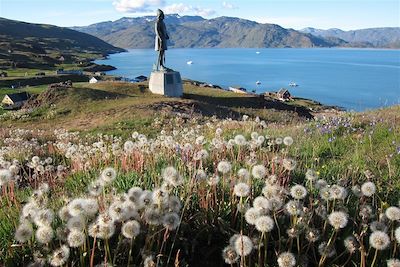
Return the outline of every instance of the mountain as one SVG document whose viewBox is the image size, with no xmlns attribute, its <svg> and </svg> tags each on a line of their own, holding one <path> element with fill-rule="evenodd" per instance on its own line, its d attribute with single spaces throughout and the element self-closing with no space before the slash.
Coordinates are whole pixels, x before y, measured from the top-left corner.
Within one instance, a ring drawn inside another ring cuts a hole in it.
<svg viewBox="0 0 400 267">
<path fill-rule="evenodd" d="M 170 46 L 178 48 L 207 47 L 218 47 L 222 48 L 231 47 L 252 47 L 256 48 L 269 47 L 328 47 L 346 45 L 346 42 L 338 38 L 331 38 L 327 39 L 290 29 L 286 29 L 274 24 L 262 24 L 252 21 L 238 18 L 226 17 L 220 17 L 212 19 L 207 19 L 197 16 L 180 16 L 176 14 L 166 15 L 165 22 L 167 25 L 167 29 L 171 37 Z M 113 22 L 110 21 L 98 23 L 84 27 L 73 27 L 73 29 L 94 35 L 99 38 L 116 46 L 124 48 L 150 48 L 154 46 L 154 28 L 155 16 L 145 16 L 147 17 L 129 18 L 122 18 Z"/>
<path fill-rule="evenodd" d="M 373 28 L 356 30 L 344 31 L 343 30 L 334 28 L 326 30 L 323 30 L 309 27 L 301 30 L 301 32 L 311 34 L 318 37 L 329 38 L 327 37 L 339 38 L 347 42 L 355 45 L 358 44 L 359 46 L 372 47 L 397 48 L 400 48 L 400 27 L 393 27 Z"/>
<path fill-rule="evenodd" d="M 0 18 L 0 66 L 7 67 L 11 65 L 15 67 L 47 67 L 56 63 L 61 56 L 68 60 L 74 57 L 85 57 L 85 54 L 90 55 L 105 55 L 124 51 L 123 49 L 115 47 L 98 38 L 91 35 L 66 28 L 43 24 L 35 24 Z"/>
</svg>

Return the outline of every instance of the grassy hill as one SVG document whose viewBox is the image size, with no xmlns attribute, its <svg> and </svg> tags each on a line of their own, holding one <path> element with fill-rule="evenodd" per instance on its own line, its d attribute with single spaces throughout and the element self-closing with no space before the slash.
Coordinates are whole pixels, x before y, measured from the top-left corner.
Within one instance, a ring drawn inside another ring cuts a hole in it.
<svg viewBox="0 0 400 267">
<path fill-rule="evenodd" d="M 35 24 L 0 18 L 0 68 L 5 69 L 18 68 L 35 69 L 44 70 L 53 68 L 58 64 L 85 62 L 97 57 L 101 57 L 108 54 L 120 52 L 124 50 L 116 47 L 115 47 L 93 36 L 66 28 L 42 24 Z"/>
<path fill-rule="evenodd" d="M 48 129 L 53 127 L 54 123 L 61 124 L 67 129 L 80 130 L 104 130 L 116 133 L 127 127 L 137 127 L 138 122 L 149 121 L 157 117 L 167 114 L 177 114 L 185 118 L 198 117 L 208 117 L 215 116 L 219 118 L 239 118 L 245 114 L 257 116 L 270 122 L 294 123 L 307 120 L 313 116 L 310 107 L 315 111 L 321 110 L 326 107 L 310 100 L 298 99 L 292 102 L 283 103 L 270 97 L 264 98 L 254 95 L 247 96 L 217 89 L 205 88 L 193 85 L 189 82 L 184 83 L 184 98 L 171 98 L 152 94 L 148 89 L 148 83 L 135 84 L 120 82 L 102 82 L 97 84 L 81 83 L 74 83 L 73 88 L 63 89 L 47 89 L 47 86 L 29 87 L 29 91 L 37 94 L 36 98 L 28 103 L 25 107 L 30 110 L 23 119 L 17 120 L 4 118 L 1 123 L 12 127 L 31 127 Z M 0 99 L 7 93 L 16 92 L 23 89 L 15 90 L 0 90 Z"/>
<path fill-rule="evenodd" d="M 358 266 L 362 259 L 366 266 L 385 266 L 387 259 L 396 257 L 398 253 L 400 169 L 400 106 L 360 113 L 328 113 L 315 103 L 305 104 L 304 100 L 285 103 L 213 89 L 197 87 L 185 82 L 183 98 L 171 98 L 149 94 L 146 83 L 137 84 L 104 82 L 95 84 L 77 83 L 72 87 L 60 89 L 42 87 L 28 88 L 38 96 L 28 103 L 29 112 L 12 112 L 0 118 L 0 168 L 2 176 L 0 197 L 0 263 L 5 266 L 33 266 L 62 262 L 63 266 L 103 266 L 105 261 L 116 266 L 145 266 L 159 261 L 159 266 L 225 266 L 226 262 L 250 267 L 273 266 L 287 254 L 300 266 Z M 239 236 L 245 237 L 251 248 L 247 255 L 240 258 L 237 242 Z M 379 234 L 388 240 L 385 249 L 377 250 L 372 238 Z M 253 223 L 253 217 L 270 221 L 266 238 L 265 224 Z M 351 248 L 361 248 L 354 252 L 342 244 L 345 240 L 353 242 Z M 337 254 L 333 257 L 326 257 L 326 244 Z M 130 235 L 127 227 L 133 220 L 136 231 Z M 311 113 L 308 104 L 323 110 Z M 11 179 L 3 168 L 13 170 Z M 387 234 L 377 230 L 388 228 Z M 78 233 L 83 238 L 72 238 Z M 315 120 L 308 119 L 311 114 Z"/>
</svg>

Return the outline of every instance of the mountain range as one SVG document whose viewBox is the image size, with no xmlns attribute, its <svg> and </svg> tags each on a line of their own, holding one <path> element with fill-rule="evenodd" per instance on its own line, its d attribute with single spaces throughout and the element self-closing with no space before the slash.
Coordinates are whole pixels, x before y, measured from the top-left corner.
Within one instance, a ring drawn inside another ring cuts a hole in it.
<svg viewBox="0 0 400 267">
<path fill-rule="evenodd" d="M 356 46 L 367 47 L 373 47 L 396 48 L 400 48 L 400 27 L 395 27 L 373 28 L 356 30 L 344 31 L 340 29 L 335 28 L 324 30 L 309 27 L 299 31 L 306 33 L 312 34 L 312 35 L 325 38 L 330 37 L 338 38 L 343 40 Z"/>
<path fill-rule="evenodd" d="M 211 47 L 225 48 L 230 47 L 247 47 L 251 48 L 276 47 L 302 47 L 306 48 L 313 47 L 377 47 L 400 48 L 400 28 L 378 28 L 350 31 L 346 32 L 338 29 L 324 30 L 309 28 L 298 31 L 291 29 L 287 29 L 275 24 L 264 24 L 244 19 L 229 17 L 220 17 L 212 19 L 205 19 L 199 16 L 180 16 L 176 14 L 166 15 L 165 22 L 171 39 L 170 46 L 178 48 Z M 154 43 L 154 23 L 156 18 L 151 16 L 133 18 L 125 17 L 115 21 L 106 21 L 82 27 L 72 27 L 72 29 L 93 35 L 115 46 L 125 48 L 152 48 Z"/>
</svg>

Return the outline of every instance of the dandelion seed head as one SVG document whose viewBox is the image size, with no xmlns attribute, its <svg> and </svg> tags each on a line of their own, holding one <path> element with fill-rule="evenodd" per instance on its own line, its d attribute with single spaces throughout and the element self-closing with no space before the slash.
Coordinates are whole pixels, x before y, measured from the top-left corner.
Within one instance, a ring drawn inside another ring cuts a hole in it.
<svg viewBox="0 0 400 267">
<path fill-rule="evenodd" d="M 86 222 L 84 217 L 82 216 L 74 216 L 76 217 L 71 217 L 67 222 L 67 227 L 70 231 L 74 230 L 78 230 L 80 231 L 84 230 L 86 226 Z"/>
<path fill-rule="evenodd" d="M 328 258 L 329 258 L 333 257 L 336 253 L 334 246 L 330 245 L 328 246 L 327 242 L 322 242 L 318 247 L 318 251 L 321 256 L 325 256 L 324 255 Z"/>
<path fill-rule="evenodd" d="M 398 259 L 393 258 L 388 260 L 387 261 L 387 267 L 400 267 L 400 260 Z"/>
<path fill-rule="evenodd" d="M 318 173 L 312 169 L 308 169 L 306 172 L 305 176 L 308 181 L 313 182 L 317 180 L 318 178 Z"/>
<path fill-rule="evenodd" d="M 12 174 L 10 170 L 6 169 L 0 169 L 0 186 L 7 184 L 11 179 L 12 178 Z"/>
<path fill-rule="evenodd" d="M 304 186 L 300 185 L 295 185 L 291 187 L 290 192 L 290 193 L 293 198 L 298 200 L 303 199 L 305 198 L 307 194 L 307 190 Z"/>
<path fill-rule="evenodd" d="M 261 216 L 257 218 L 255 222 L 255 226 L 258 231 L 263 233 L 272 231 L 274 227 L 275 224 L 273 219 L 269 216 Z"/>
<path fill-rule="evenodd" d="M 369 245 L 377 250 L 384 250 L 389 247 L 390 241 L 389 235 L 382 231 L 374 231 L 376 232 L 372 232 L 369 238 Z"/>
<path fill-rule="evenodd" d="M 386 217 L 390 220 L 393 221 L 400 221 L 400 208 L 398 207 L 392 206 L 388 208 L 387 208 L 385 212 Z"/>
<path fill-rule="evenodd" d="M 294 142 L 292 137 L 288 136 L 284 138 L 283 141 L 284 145 L 289 146 L 291 146 L 293 143 Z"/>
<path fill-rule="evenodd" d="M 234 188 L 233 193 L 238 197 L 245 197 L 249 195 L 250 191 L 250 186 L 245 183 L 239 183 L 234 186 Z"/>
<path fill-rule="evenodd" d="M 277 260 L 278 264 L 279 267 L 294 267 L 296 264 L 296 260 L 294 254 L 290 252 L 284 252 L 279 255 Z"/>
<path fill-rule="evenodd" d="M 69 232 L 67 239 L 68 245 L 71 247 L 79 247 L 83 245 L 86 239 L 85 235 L 82 231 L 78 230 L 73 230 Z"/>
<path fill-rule="evenodd" d="M 253 243 L 251 239 L 248 236 L 244 235 L 240 235 L 235 241 L 234 246 L 236 253 L 243 257 L 244 257 L 250 254 L 253 248 Z"/>
<path fill-rule="evenodd" d="M 133 187 L 128 190 L 128 196 L 129 200 L 135 203 L 137 203 L 139 201 L 140 197 L 142 194 L 143 190 L 139 187 Z"/>
<path fill-rule="evenodd" d="M 245 145 L 246 143 L 246 138 L 242 135 L 239 134 L 235 136 L 234 141 L 236 145 L 241 146 Z"/>
<path fill-rule="evenodd" d="M 122 227 L 121 230 L 122 235 L 126 238 L 131 239 L 139 235 L 140 233 L 140 224 L 138 221 L 134 220 L 130 220 L 130 221 L 125 222 Z"/>
<path fill-rule="evenodd" d="M 28 222 L 24 222 L 20 224 L 16 230 L 15 235 L 15 240 L 17 240 L 19 242 L 24 243 L 30 239 L 32 237 L 33 231 L 32 225 Z"/>
<path fill-rule="evenodd" d="M 256 208 L 252 207 L 254 208 L 249 208 L 245 213 L 245 219 L 248 224 L 253 225 L 254 225 L 258 217 L 259 218 L 261 216 L 260 209 Z"/>
<path fill-rule="evenodd" d="M 65 245 L 63 245 L 53 253 L 52 257 L 49 260 L 49 262 L 51 266 L 60 266 L 64 265 L 67 261 L 69 257 L 70 253 L 70 249 Z"/>
<path fill-rule="evenodd" d="M 289 158 L 285 158 L 284 160 L 283 158 L 282 164 L 285 169 L 289 171 L 293 171 L 296 167 L 297 166 L 297 162 L 293 159 Z"/>
<path fill-rule="evenodd" d="M 337 230 L 346 227 L 346 226 L 348 222 L 348 214 L 344 212 L 340 211 L 334 211 L 336 212 L 332 212 L 328 217 L 328 220 L 332 227 L 333 227 Z"/>
<path fill-rule="evenodd" d="M 316 189 L 321 190 L 322 188 L 326 188 L 328 184 L 324 179 L 319 179 L 317 180 L 315 185 Z"/>
<path fill-rule="evenodd" d="M 100 178 L 105 184 L 109 184 L 114 181 L 117 175 L 116 170 L 114 168 L 108 167 L 109 168 L 105 168 L 102 172 Z"/>
<path fill-rule="evenodd" d="M 288 214 L 292 216 L 299 215 L 301 214 L 303 207 L 303 205 L 298 201 L 290 200 L 292 201 L 287 202 L 285 206 L 285 209 Z"/>
<path fill-rule="evenodd" d="M 252 170 L 252 174 L 254 178 L 258 179 L 262 179 L 266 176 L 266 172 L 267 172 L 265 167 L 262 165 L 257 165 L 253 166 Z"/>
<path fill-rule="evenodd" d="M 174 230 L 179 226 L 180 222 L 180 218 L 178 214 L 174 212 L 170 212 L 166 214 L 165 214 L 162 219 L 163 226 L 169 230 L 169 231 L 173 231 Z"/>
<path fill-rule="evenodd" d="M 200 169 L 198 170 L 197 171 L 195 175 L 196 180 L 200 182 L 203 181 L 205 181 L 207 179 L 207 175 L 205 171 Z"/>
<path fill-rule="evenodd" d="M 209 177 L 207 181 L 207 182 L 210 186 L 214 186 L 218 184 L 220 180 L 220 177 L 217 175 L 213 175 Z"/>
<path fill-rule="evenodd" d="M 355 253 L 359 248 L 359 245 L 357 241 L 354 236 L 348 236 L 344 241 L 344 245 L 348 252 L 351 254 Z"/>
<path fill-rule="evenodd" d="M 124 144 L 124 148 L 125 152 L 130 153 L 133 151 L 135 146 L 133 142 L 129 140 L 130 141 L 126 141 Z"/>
<path fill-rule="evenodd" d="M 338 185 L 333 185 L 329 188 L 329 192 L 330 196 L 329 198 L 333 200 L 338 199 L 344 200 L 347 196 L 347 192 L 346 188 L 343 187 Z"/>
<path fill-rule="evenodd" d="M 398 244 L 400 244 L 400 226 L 396 228 L 395 233 L 395 237 Z"/>
<path fill-rule="evenodd" d="M 230 172 L 231 168 L 231 164 L 227 161 L 220 161 L 217 166 L 218 171 L 222 173 L 223 174 L 228 174 L 226 173 Z"/>
<path fill-rule="evenodd" d="M 224 248 L 222 252 L 222 256 L 226 264 L 233 264 L 237 262 L 239 258 L 239 256 L 237 252 L 235 250 L 233 246 L 228 246 Z"/>
<path fill-rule="evenodd" d="M 380 231 L 387 232 L 388 228 L 388 227 L 384 222 L 380 221 L 375 221 L 371 222 L 369 226 L 371 231 L 373 232 L 378 231 Z"/>
<path fill-rule="evenodd" d="M 44 210 L 39 210 L 34 217 L 34 223 L 38 226 L 44 226 L 51 225 L 52 222 L 54 218 L 54 213 L 52 210 L 48 209 L 42 209 Z"/>
<path fill-rule="evenodd" d="M 364 196 L 370 197 L 375 194 L 376 190 L 376 187 L 374 183 L 372 182 L 365 182 L 361 187 L 361 191 Z"/>
<path fill-rule="evenodd" d="M 266 213 L 271 209 L 271 205 L 269 200 L 262 196 L 259 196 L 254 199 L 253 204 L 254 207 L 260 210 L 264 213 Z"/>
<path fill-rule="evenodd" d="M 144 219 L 147 224 L 152 225 L 160 225 L 162 222 L 162 215 L 159 210 L 151 208 L 149 208 L 145 210 L 144 215 Z"/>
<path fill-rule="evenodd" d="M 317 229 L 310 228 L 312 229 L 308 229 L 305 235 L 306 239 L 310 242 L 313 243 L 319 240 L 320 238 L 320 231 Z"/>
<path fill-rule="evenodd" d="M 250 179 L 250 174 L 248 170 L 244 168 L 242 168 L 238 170 L 237 174 L 240 180 L 244 181 L 248 181 L 249 177 Z"/>
<path fill-rule="evenodd" d="M 40 226 L 36 231 L 36 235 L 35 233 L 36 239 L 37 241 L 42 244 L 47 244 L 53 239 L 54 235 L 53 229 L 49 226 L 47 225 L 43 225 L 45 226 Z"/>
</svg>

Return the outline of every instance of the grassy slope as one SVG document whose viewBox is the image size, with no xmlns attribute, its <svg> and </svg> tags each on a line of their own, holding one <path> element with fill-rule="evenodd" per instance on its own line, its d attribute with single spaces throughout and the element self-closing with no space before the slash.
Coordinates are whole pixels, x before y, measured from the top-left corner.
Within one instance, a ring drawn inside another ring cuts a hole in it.
<svg viewBox="0 0 400 267">
<path fill-rule="evenodd" d="M 53 103 L 46 103 L 41 107 L 41 111 L 25 121 L 3 122 L 14 127 L 27 127 L 52 128 L 55 122 L 61 122 L 66 129 L 87 130 L 101 129 L 114 132 L 120 131 L 119 127 L 127 128 L 137 119 L 146 120 L 170 111 L 183 113 L 188 116 L 191 114 L 216 115 L 220 117 L 238 117 L 244 114 L 255 115 L 272 122 L 292 122 L 301 121 L 310 115 L 305 107 L 297 107 L 295 103 L 286 104 L 269 99 L 265 100 L 255 96 L 245 96 L 230 92 L 207 88 L 202 88 L 186 83 L 184 87 L 184 98 L 180 99 L 154 95 L 149 92 L 146 83 L 138 84 L 111 82 L 106 82 L 97 84 L 75 83 L 73 88 L 66 91 L 61 95 L 57 96 Z M 42 86 L 29 89 L 38 92 L 42 91 L 47 87 Z M 4 90 L 0 90 L 4 95 Z M 49 117 L 50 113 L 54 115 Z"/>
<path fill-rule="evenodd" d="M 396 152 L 396 147 L 393 143 L 400 144 L 400 129 L 398 125 L 400 118 L 400 106 L 358 114 L 344 114 L 344 117 L 353 117 L 353 127 L 363 130 L 364 134 L 359 131 L 349 134 L 344 127 L 333 128 L 331 132 L 322 134 L 318 131 L 320 123 L 307 121 L 296 113 L 278 111 L 260 106 L 259 100 L 228 92 L 185 85 L 185 100 L 152 95 L 147 90 L 146 84 L 102 83 L 91 85 L 87 83 L 75 84 L 73 89 L 60 92 L 55 102 L 55 107 L 44 106 L 25 121 L 12 121 L 1 122 L 0 131 L 2 127 L 55 129 L 61 127 L 69 129 L 86 130 L 93 133 L 112 133 L 127 137 L 135 130 L 152 136 L 161 129 L 153 128 L 151 123 L 155 117 L 174 117 L 174 111 L 193 111 L 192 116 L 208 112 L 222 116 L 243 113 L 258 115 L 271 122 L 263 133 L 272 136 L 292 136 L 295 142 L 290 151 L 297 156 L 299 167 L 303 172 L 310 167 L 315 168 L 320 172 L 320 176 L 328 180 L 350 179 L 356 182 L 360 179 L 365 179 L 359 174 L 368 169 L 378 176 L 376 180 L 378 188 L 385 188 L 380 197 L 392 203 L 397 203 L 400 183 L 396 177 L 400 177 L 400 159 Z M 18 216 L 17 207 L 7 208 L 2 207 L 0 213 L 0 251 L 10 257 L 18 252 L 18 248 L 12 248 L 13 222 Z M 94 174 L 78 173 L 67 177 L 64 190 L 70 195 L 79 195 L 84 191 L 89 180 L 93 179 Z M 120 177 L 116 186 L 118 190 L 124 190 L 135 181 L 135 174 L 125 174 Z M 243 133 L 248 137 L 253 129 L 233 129 L 223 134 L 232 137 L 236 134 Z M 17 192 L 17 200 L 25 200 L 31 190 L 25 189 Z M 40 92 L 47 88 L 43 86 L 28 89 L 34 92 Z M 392 153 L 391 174 L 388 169 L 388 157 Z M 313 129 L 311 133 L 305 134 L 307 129 Z M 55 113 L 52 118 L 47 115 Z M 197 120 L 201 123 L 200 115 Z"/>
</svg>

